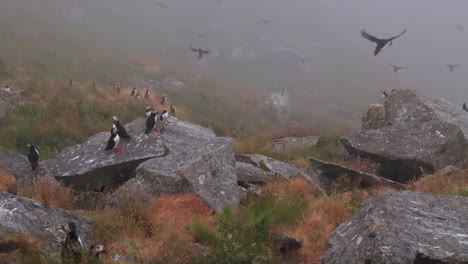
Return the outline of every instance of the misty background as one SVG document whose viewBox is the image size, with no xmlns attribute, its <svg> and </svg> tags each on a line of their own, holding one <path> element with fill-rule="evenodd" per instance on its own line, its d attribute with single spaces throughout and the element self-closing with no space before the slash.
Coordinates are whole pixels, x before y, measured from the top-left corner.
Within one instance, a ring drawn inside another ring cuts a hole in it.
<svg viewBox="0 0 468 264">
<path fill-rule="evenodd" d="M 219 101 L 243 100 L 248 104 L 256 104 L 272 92 L 287 88 L 293 108 L 291 119 L 304 123 L 327 127 L 336 126 L 347 128 L 359 126 L 359 121 L 368 104 L 381 100 L 380 90 L 403 88 L 416 89 L 428 95 L 446 98 L 458 105 L 468 99 L 466 92 L 468 75 L 468 19 L 466 15 L 468 2 L 461 0 L 396 0 L 392 1 L 358 0 L 219 0 L 136 0 L 2 0 L 0 20 L 0 57 L 7 66 L 15 72 L 15 79 L 42 78 L 99 80 L 110 85 L 118 81 L 128 83 L 131 77 L 141 74 L 135 65 L 143 61 L 150 61 L 170 74 L 186 81 L 193 80 L 199 85 L 208 82 L 220 85 L 211 91 Z M 409 31 L 377 56 L 373 56 L 375 45 L 359 35 L 362 28 L 379 38 L 387 38 L 399 34 L 404 28 Z M 206 58 L 200 60 L 189 50 L 190 45 L 212 51 Z M 408 68 L 395 75 L 389 63 Z M 225 109 L 232 118 L 250 118 L 236 115 L 236 109 Z M 461 64 L 452 74 L 444 64 Z M 455 28 L 457 24 L 467 27 L 463 32 Z M 258 23 L 267 19 L 270 23 Z"/>
</svg>

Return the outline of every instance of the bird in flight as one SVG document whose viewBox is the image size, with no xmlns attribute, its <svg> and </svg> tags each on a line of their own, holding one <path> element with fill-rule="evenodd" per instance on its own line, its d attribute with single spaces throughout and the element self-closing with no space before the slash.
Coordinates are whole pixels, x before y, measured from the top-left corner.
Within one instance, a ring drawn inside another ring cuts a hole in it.
<svg viewBox="0 0 468 264">
<path fill-rule="evenodd" d="M 369 34 L 364 30 L 361 31 L 361 35 L 365 38 L 372 42 L 376 43 L 377 45 L 374 52 L 374 56 L 378 55 L 382 50 L 388 46 L 392 45 L 392 41 L 397 38 L 401 36 L 406 33 L 407 30 L 405 28 L 402 33 L 396 36 L 386 39 L 380 39 L 376 37 Z"/>
<path fill-rule="evenodd" d="M 198 53 L 198 57 L 200 60 L 203 56 L 203 54 L 209 54 L 210 51 L 209 50 L 205 50 L 198 48 L 193 48 L 191 45 L 190 47 L 191 51 Z"/>
<path fill-rule="evenodd" d="M 464 30 L 464 27 L 461 25 L 457 25 L 459 24 L 455 25 L 457 29 L 461 32 L 465 31 Z"/>
<path fill-rule="evenodd" d="M 449 67 L 450 72 L 454 72 L 454 69 L 458 67 L 460 67 L 460 65 L 448 64 L 445 65 L 448 67 Z"/>
<path fill-rule="evenodd" d="M 392 70 L 396 73 L 398 73 L 399 69 L 400 70 L 406 69 L 406 67 L 399 67 L 392 64 L 388 64 L 394 69 Z"/>
</svg>

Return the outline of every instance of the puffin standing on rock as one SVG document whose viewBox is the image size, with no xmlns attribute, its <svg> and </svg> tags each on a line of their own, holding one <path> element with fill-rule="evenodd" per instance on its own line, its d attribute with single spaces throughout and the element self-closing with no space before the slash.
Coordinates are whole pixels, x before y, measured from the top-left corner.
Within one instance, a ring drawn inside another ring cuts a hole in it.
<svg viewBox="0 0 468 264">
<path fill-rule="evenodd" d="M 116 128 L 117 130 L 117 134 L 118 134 L 120 138 L 125 139 L 129 139 L 131 138 L 128 134 L 126 130 L 120 123 L 117 116 L 113 116 L 113 128 Z"/>
<path fill-rule="evenodd" d="M 111 131 L 111 135 L 108 141 L 107 147 L 106 147 L 105 151 L 107 151 L 113 149 L 116 151 L 114 152 L 120 152 L 121 150 L 121 149 L 118 145 L 119 141 L 120 143 L 120 138 L 118 134 L 118 129 L 114 127 L 113 127 Z"/>
<path fill-rule="evenodd" d="M 76 231 L 76 226 L 74 222 L 69 222 L 61 226 L 62 231 L 66 234 L 65 240 L 63 244 L 61 253 L 62 259 L 62 263 L 67 263 L 80 264 L 82 256 L 81 253 L 82 247 L 83 245 L 81 240 Z"/>
<path fill-rule="evenodd" d="M 29 151 L 27 156 L 30 163 L 33 171 L 39 166 L 39 167 L 43 165 L 39 163 L 39 154 L 38 150 L 32 145 L 33 144 L 27 143 L 27 148 L 28 146 Z"/>
<path fill-rule="evenodd" d="M 391 46 L 393 40 L 401 36 L 407 32 L 406 28 L 403 32 L 396 36 L 386 39 L 380 39 L 369 34 L 364 30 L 361 31 L 361 35 L 365 38 L 372 42 L 376 43 L 377 45 L 374 52 L 374 56 L 378 55 L 382 50 L 388 46 Z"/>
<path fill-rule="evenodd" d="M 153 109 L 152 109 L 149 116 L 148 117 L 146 121 L 146 129 L 145 134 L 149 134 L 150 131 L 155 127 L 156 121 L 156 115 L 158 114 L 157 110 Z"/>
<path fill-rule="evenodd" d="M 160 121 L 163 121 L 164 122 L 164 126 L 166 126 L 171 122 L 168 120 L 169 114 L 165 108 L 164 108 L 160 116 Z"/>
</svg>

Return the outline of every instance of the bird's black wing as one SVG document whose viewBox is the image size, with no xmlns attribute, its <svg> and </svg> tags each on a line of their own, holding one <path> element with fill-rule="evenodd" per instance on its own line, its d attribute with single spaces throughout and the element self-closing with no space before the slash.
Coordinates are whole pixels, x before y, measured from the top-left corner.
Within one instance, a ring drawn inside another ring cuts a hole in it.
<svg viewBox="0 0 468 264">
<path fill-rule="evenodd" d="M 400 34 L 389 39 L 388 40 L 390 41 L 395 39 L 401 36 L 406 33 L 407 29 L 406 29 L 401 32 L 403 33 L 400 33 Z"/>
<path fill-rule="evenodd" d="M 369 34 L 364 30 L 361 30 L 361 35 L 365 38 L 372 42 L 378 43 L 381 40 Z"/>
<path fill-rule="evenodd" d="M 190 47 L 191 51 L 195 52 L 199 52 L 199 49 L 197 49 L 193 48 L 190 44 Z"/>
</svg>

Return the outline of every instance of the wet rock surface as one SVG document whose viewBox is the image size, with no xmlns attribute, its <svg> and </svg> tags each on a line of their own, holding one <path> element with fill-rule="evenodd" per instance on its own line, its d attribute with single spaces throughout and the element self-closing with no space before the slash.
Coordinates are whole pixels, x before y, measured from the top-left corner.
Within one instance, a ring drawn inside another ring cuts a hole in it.
<svg viewBox="0 0 468 264">
<path fill-rule="evenodd" d="M 437 263 L 441 264 L 468 263 L 468 219 L 465 215 L 468 211 L 468 198 L 456 196 L 436 196 L 425 194 L 406 191 L 402 192 L 384 192 L 364 202 L 358 212 L 349 220 L 339 226 L 329 240 L 331 247 L 320 260 L 322 264 L 343 263 L 351 264 L 372 263 L 392 264 L 397 263 L 406 264 Z"/>
</svg>

